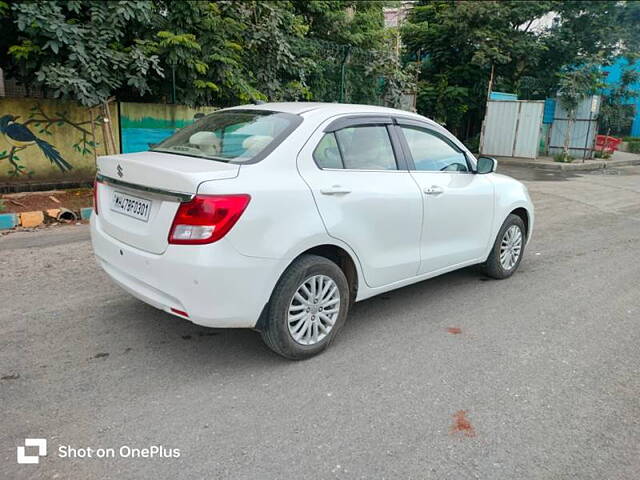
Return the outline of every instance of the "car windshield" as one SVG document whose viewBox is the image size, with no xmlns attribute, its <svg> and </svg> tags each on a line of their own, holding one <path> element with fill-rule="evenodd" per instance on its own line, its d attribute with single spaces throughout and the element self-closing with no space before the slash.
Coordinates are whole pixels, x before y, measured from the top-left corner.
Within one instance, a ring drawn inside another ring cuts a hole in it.
<svg viewBox="0 0 640 480">
<path fill-rule="evenodd" d="M 154 147 L 151 151 L 200 157 L 220 161 L 236 163 L 253 163 L 263 158 L 287 137 L 302 121 L 301 117 L 292 114 L 258 110 L 229 110 L 211 114 L 198 120 L 193 124 L 180 130 Z"/>
</svg>

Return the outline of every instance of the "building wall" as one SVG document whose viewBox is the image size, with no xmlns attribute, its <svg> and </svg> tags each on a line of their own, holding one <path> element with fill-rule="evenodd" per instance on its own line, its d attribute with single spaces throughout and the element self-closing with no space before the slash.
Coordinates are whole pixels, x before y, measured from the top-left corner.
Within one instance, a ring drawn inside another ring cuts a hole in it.
<svg viewBox="0 0 640 480">
<path fill-rule="evenodd" d="M 105 155 L 107 152 L 103 136 L 103 118 L 98 108 L 93 110 L 95 139 L 92 132 L 91 115 L 88 109 L 74 102 L 26 97 L 0 97 L 0 119 L 7 116 L 18 117 L 12 122 L 23 129 L 22 134 L 31 135 L 51 146 L 63 161 L 71 165 L 71 169 L 66 172 L 45 156 L 42 145 L 50 152 L 50 148 L 35 141 L 24 143 L 12 138 L 5 132 L 0 132 L 0 184 L 56 183 L 61 182 L 89 182 L 95 177 L 95 156 Z M 130 103 L 115 104 L 110 105 L 111 121 L 117 153 L 128 153 L 148 150 L 151 145 L 158 143 L 178 130 L 194 122 L 196 115 L 207 114 L 216 111 L 215 107 L 205 107 L 196 109 L 181 105 Z"/>
<path fill-rule="evenodd" d="M 45 99 L 0 97 L 0 120 L 8 116 L 17 117 L 13 122 L 13 136 L 25 136 L 33 141 L 19 141 L 9 135 L 7 131 L 0 133 L 0 183 L 30 183 L 72 181 L 89 181 L 95 174 L 95 154 L 100 155 L 105 154 L 105 147 L 102 131 L 102 117 L 94 110 L 95 132 L 95 139 L 92 132 L 91 117 L 88 109 L 74 102 Z M 44 155 L 45 150 L 53 153 L 72 167 L 69 171 L 64 171 Z M 117 128 L 117 106 L 111 105 L 111 115 L 115 128 Z M 117 144 L 119 136 L 114 132 Z"/>
<path fill-rule="evenodd" d="M 619 83 L 623 71 L 629 68 L 629 62 L 624 58 L 620 58 L 611 66 L 602 67 L 602 71 L 607 73 L 605 80 L 605 84 L 610 87 Z M 632 104 L 635 105 L 635 117 L 629 133 L 632 136 L 636 136 L 640 137 L 640 80 L 639 80 L 631 86 L 631 89 L 637 93 L 634 97 L 628 99 L 628 104 Z M 636 61 L 632 67 L 638 72 L 640 72 L 640 61 Z M 606 90 L 602 93 L 606 94 Z"/>
</svg>

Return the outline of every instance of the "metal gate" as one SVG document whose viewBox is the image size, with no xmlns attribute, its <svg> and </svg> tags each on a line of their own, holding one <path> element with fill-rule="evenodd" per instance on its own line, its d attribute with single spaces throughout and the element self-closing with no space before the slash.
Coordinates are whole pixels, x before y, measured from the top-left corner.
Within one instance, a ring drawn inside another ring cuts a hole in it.
<svg viewBox="0 0 640 480">
<path fill-rule="evenodd" d="M 570 155 L 576 158 L 591 158 L 594 148 L 595 138 L 598 129 L 597 120 L 600 108 L 600 96 L 592 96 L 584 99 L 580 102 L 575 112 L 575 117 L 571 129 L 569 126 L 569 114 L 562 105 L 560 101 L 556 101 L 556 107 L 551 130 L 548 150 L 550 155 L 554 155 L 563 152 L 566 136 L 569 136 L 568 143 Z"/>
<path fill-rule="evenodd" d="M 499 101 L 489 100 L 487 104 L 487 110 L 483 124 L 480 143 L 480 152 L 485 155 L 531 158 L 536 158 L 538 153 L 544 106 L 544 101 Z"/>
</svg>

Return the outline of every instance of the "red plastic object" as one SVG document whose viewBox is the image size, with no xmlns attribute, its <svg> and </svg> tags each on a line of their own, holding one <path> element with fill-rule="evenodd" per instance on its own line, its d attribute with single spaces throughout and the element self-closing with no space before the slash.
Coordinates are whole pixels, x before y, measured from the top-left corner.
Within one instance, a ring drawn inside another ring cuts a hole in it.
<svg viewBox="0 0 640 480">
<path fill-rule="evenodd" d="M 601 151 L 607 153 L 611 153 L 617 150 L 622 140 L 623 139 L 619 138 L 603 135 L 596 135 L 596 140 L 595 151 Z"/>
</svg>

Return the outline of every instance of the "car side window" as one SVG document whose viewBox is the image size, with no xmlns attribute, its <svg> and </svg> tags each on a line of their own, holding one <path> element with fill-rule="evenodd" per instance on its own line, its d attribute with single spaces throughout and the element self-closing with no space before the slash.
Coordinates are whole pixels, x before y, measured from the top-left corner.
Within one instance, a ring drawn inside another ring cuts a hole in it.
<svg viewBox="0 0 640 480">
<path fill-rule="evenodd" d="M 469 170 L 465 154 L 439 136 L 424 129 L 410 126 L 401 126 L 401 129 L 407 142 L 415 166 L 415 170 L 420 171 L 447 171 L 468 172 Z"/>
<path fill-rule="evenodd" d="M 358 126 L 345 128 L 336 132 L 335 134 L 345 169 L 372 170 L 397 170 L 397 165 L 390 138 L 387 129 L 383 124 L 379 126 Z"/>
<path fill-rule="evenodd" d="M 339 169 L 343 168 L 341 156 L 334 133 L 326 133 L 323 137 L 314 151 L 313 157 L 318 167 L 323 168 Z"/>
</svg>

